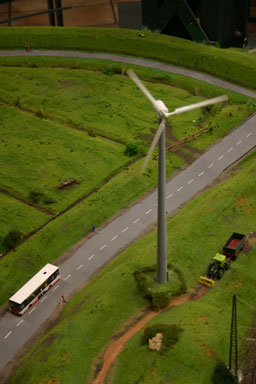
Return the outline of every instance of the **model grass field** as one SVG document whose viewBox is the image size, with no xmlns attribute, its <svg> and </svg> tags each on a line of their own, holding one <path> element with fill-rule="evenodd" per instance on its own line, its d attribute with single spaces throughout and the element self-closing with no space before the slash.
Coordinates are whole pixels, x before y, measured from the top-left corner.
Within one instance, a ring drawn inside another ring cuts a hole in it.
<svg viewBox="0 0 256 384">
<path fill-rule="evenodd" d="M 12 229 L 22 230 L 26 236 L 33 231 L 40 230 L 0 260 L 0 303 L 4 304 L 14 292 L 47 262 L 53 262 L 92 229 L 92 224 L 100 225 L 118 211 L 155 186 L 157 179 L 157 162 L 152 159 L 146 172 L 141 174 L 142 158 L 146 152 L 157 126 L 153 126 L 154 113 L 125 74 L 127 69 L 118 64 L 78 59 L 18 57 L 0 59 L 0 77 L 3 84 L 0 91 L 2 172 L 0 189 L 9 195 L 1 195 L 0 205 L 5 214 L 1 219 L 0 228 L 2 239 Z M 56 327 L 51 330 L 24 359 L 19 369 L 8 383 L 43 383 L 50 379 L 64 383 L 91 382 L 94 375 L 94 363 L 99 362 L 104 348 L 125 323 L 138 314 L 148 303 L 139 295 L 133 275 L 134 270 L 156 263 L 156 236 L 154 232 L 129 248 L 91 281 L 65 308 Z M 172 349 L 159 354 L 150 352 L 140 341 L 142 331 L 128 342 L 111 373 L 111 383 L 153 383 L 168 382 L 183 383 L 185 377 L 192 383 L 211 383 L 210 375 L 217 361 L 227 361 L 230 311 L 228 306 L 234 292 L 251 303 L 255 280 L 253 274 L 254 250 L 240 257 L 222 281 L 202 299 L 161 314 L 151 321 L 181 325 L 183 332 L 177 345 Z M 196 285 L 200 274 L 204 273 L 211 258 L 221 247 L 234 228 L 239 232 L 248 233 L 254 230 L 255 217 L 254 184 L 256 155 L 252 155 L 242 163 L 231 178 L 191 202 L 168 222 L 168 260 L 181 270 L 189 289 Z M 182 153 L 198 154 L 221 138 L 253 112 L 253 99 L 225 91 L 229 96 L 229 102 L 173 118 L 168 129 L 180 141 L 208 124 L 210 131 L 189 144 L 180 154 L 167 153 L 167 177 L 186 164 Z M 174 108 L 222 94 L 223 90 L 197 81 L 152 70 L 134 68 L 156 98 L 163 98 L 169 107 Z M 52 40 L 58 46 L 58 39 L 47 40 L 47 29 L 38 29 L 42 40 L 25 31 L 17 37 L 16 29 L 10 28 L 9 48 L 19 48 L 24 42 L 47 48 Z M 133 159 L 124 155 L 127 143 L 133 143 L 140 149 Z M 243 308 L 241 324 L 250 326 L 252 310 Z M 58 190 L 58 185 L 73 178 L 80 182 L 65 190 Z M 141 39 L 134 36 L 129 42 L 130 50 L 136 54 L 136 43 Z M 234 50 L 234 67 L 245 54 Z M 37 193 L 38 201 L 31 201 L 32 191 Z M 5 30 L 0 36 L 2 50 L 5 34 Z M 126 371 L 127 361 L 134 369 Z M 93 36 L 102 36 L 100 29 Z M 66 45 L 61 48 L 71 48 L 66 39 Z M 244 343 L 239 340 L 239 352 Z M 44 31 L 46 44 L 42 44 Z M 113 46 L 112 52 L 120 51 Z M 155 54 L 159 61 L 163 57 Z M 148 34 L 154 41 L 155 35 Z"/>
<path fill-rule="evenodd" d="M 157 161 L 152 159 L 145 173 L 141 172 L 142 158 L 150 143 L 157 126 L 157 119 L 149 104 L 145 103 L 137 89 L 124 73 L 124 68 L 116 64 L 96 63 L 85 60 L 76 60 L 84 68 L 80 71 L 73 67 L 74 59 L 52 59 L 48 62 L 54 67 L 50 69 L 41 64 L 45 59 L 31 57 L 32 68 L 28 64 L 29 58 L 20 59 L 19 67 L 8 62 L 0 69 L 3 87 L 0 91 L 1 106 L 1 162 L 1 190 L 9 194 L 8 198 L 3 196 L 2 209 L 7 209 L 12 195 L 12 205 L 22 202 L 34 205 L 35 211 L 42 219 L 39 224 L 31 220 L 29 229 L 19 221 L 7 220 L 3 217 L 0 226 L 2 241 L 1 250 L 5 252 L 3 241 L 8 232 L 15 230 L 23 232 L 25 238 L 44 224 L 50 222 L 36 234 L 1 260 L 1 293 L 0 302 L 4 303 L 27 279 L 46 263 L 53 261 L 90 231 L 94 223 L 97 227 L 119 210 L 157 185 Z M 191 143 L 190 157 L 196 155 L 225 135 L 253 111 L 253 99 L 228 92 L 230 100 L 222 105 L 193 111 L 182 116 L 174 117 L 167 131 L 180 139 L 187 137 L 204 127 L 209 126 L 209 131 Z M 138 73 L 148 80 L 146 84 L 156 97 L 164 95 L 165 103 L 174 107 L 203 100 L 207 94 L 212 97 L 222 93 L 218 88 L 190 79 L 185 84 L 184 77 L 165 75 L 159 71 L 138 69 Z M 186 164 L 184 160 L 190 147 L 188 145 L 182 157 L 167 151 L 167 178 Z M 127 143 L 134 143 L 138 148 L 138 154 L 132 157 L 124 155 Z M 72 179 L 77 181 L 73 186 L 62 190 L 58 189 L 61 184 Z M 55 68 L 61 65 L 70 68 Z M 95 213 L 95 201 L 98 209 Z M 225 124 L 220 123 L 225 119 Z"/>
<path fill-rule="evenodd" d="M 155 33 L 145 32 L 123 29 L 101 28 L 78 28 L 66 27 L 53 29 L 45 27 L 35 27 L 31 28 L 27 27 L 2 28 L 0 39 L 0 49 L 8 50 L 11 49 L 23 49 L 27 43 L 33 49 L 48 49 L 80 51 L 109 52 L 147 58 L 195 69 L 215 75 L 248 87 L 255 89 L 255 74 L 256 54 L 249 54 L 246 50 L 232 48 L 223 50 L 213 46 L 208 46 L 196 44 L 191 41 L 159 34 Z"/>
<path fill-rule="evenodd" d="M 105 346 L 110 342 L 112 337 L 122 329 L 125 323 L 139 314 L 141 309 L 147 305 L 147 301 L 141 297 L 135 283 L 133 272 L 145 266 L 154 264 L 156 251 L 156 231 L 131 246 L 99 274 L 74 298 L 69 302 L 62 313 L 56 326 L 44 336 L 25 357 L 21 366 L 7 383 L 40 383 L 51 379 L 62 383 L 91 382 L 97 365 L 100 364 Z M 182 327 L 183 331 L 179 341 L 172 349 L 158 353 L 150 351 L 147 345 L 141 345 L 143 329 L 128 342 L 118 358 L 111 376 L 114 383 L 156 383 L 167 382 L 184 383 L 185 379 L 193 383 L 211 383 L 211 374 L 216 363 L 220 360 L 226 363 L 228 358 L 232 294 L 236 294 L 249 303 L 254 303 L 255 277 L 255 248 L 248 253 L 242 253 L 222 280 L 200 300 L 187 303 L 160 314 L 150 323 L 176 324 Z M 198 284 L 198 278 L 207 268 L 211 256 L 219 250 L 234 228 L 243 233 L 248 233 L 255 228 L 255 195 L 254 191 L 256 158 L 254 152 L 249 158 L 238 165 L 230 178 L 193 200 L 168 222 L 168 260 L 175 264 L 182 272 L 189 289 Z M 239 327 L 239 353 L 244 343 L 241 337 L 245 337 L 251 324 L 253 308 L 238 303 Z"/>
</svg>

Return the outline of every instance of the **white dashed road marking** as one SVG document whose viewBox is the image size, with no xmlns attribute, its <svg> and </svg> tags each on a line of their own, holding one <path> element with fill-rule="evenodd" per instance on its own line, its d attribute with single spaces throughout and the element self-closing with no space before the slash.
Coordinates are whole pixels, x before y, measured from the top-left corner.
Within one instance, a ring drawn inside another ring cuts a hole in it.
<svg viewBox="0 0 256 384">
<path fill-rule="evenodd" d="M 11 331 L 3 338 L 6 339 L 12 334 L 12 331 Z"/>
<path fill-rule="evenodd" d="M 133 224 L 136 224 L 139 220 L 140 222 L 140 218 L 137 218 L 134 222 L 133 220 Z"/>
<path fill-rule="evenodd" d="M 190 180 L 186 183 L 189 184 L 193 182 L 195 180 L 193 179 Z"/>
<path fill-rule="evenodd" d="M 229 148 L 227 152 L 231 152 L 233 149 L 233 147 Z"/>
<path fill-rule="evenodd" d="M 19 323 L 18 322 L 16 326 L 18 327 L 23 321 L 22 319 Z"/>
<path fill-rule="evenodd" d="M 177 191 L 178 192 L 182 190 L 183 188 L 183 186 L 182 186 L 178 188 Z"/>
<path fill-rule="evenodd" d="M 235 144 L 238 145 L 242 143 L 242 140 L 240 140 Z"/>
<path fill-rule="evenodd" d="M 95 255 L 94 253 L 93 255 L 91 255 L 88 259 L 88 261 L 92 259 Z"/>
<path fill-rule="evenodd" d="M 71 276 L 71 274 L 67 275 L 64 279 L 65 281 L 69 279 Z"/>
<path fill-rule="evenodd" d="M 56 285 L 58 286 L 54 287 L 53 291 L 57 290 L 59 287 L 59 285 Z"/>
<path fill-rule="evenodd" d="M 167 199 L 168 199 L 172 197 L 173 195 L 173 193 L 169 195 L 168 194 Z"/>
<path fill-rule="evenodd" d="M 251 135 L 252 133 L 251 132 L 247 134 L 246 137 L 252 136 Z"/>
<path fill-rule="evenodd" d="M 103 250 L 106 246 L 106 244 L 104 244 L 101 248 L 100 246 L 100 251 Z"/>
<path fill-rule="evenodd" d="M 225 156 L 222 155 L 217 159 L 220 160 Z"/>
<path fill-rule="evenodd" d="M 41 303 L 47 299 L 47 296 L 44 296 L 42 300 L 40 300 L 40 304 Z"/>
<path fill-rule="evenodd" d="M 214 163 L 212 163 L 208 166 L 209 170 L 212 166 L 213 168 Z"/>
<path fill-rule="evenodd" d="M 202 171 L 199 175 L 198 173 L 198 177 L 202 176 L 204 173 L 204 171 Z"/>
<path fill-rule="evenodd" d="M 153 210 L 151 209 L 149 209 L 146 213 L 145 211 L 146 216 L 148 214 Z"/>
<path fill-rule="evenodd" d="M 29 313 L 30 314 L 35 310 L 35 306 Z"/>
<path fill-rule="evenodd" d="M 123 232 L 127 231 L 129 227 L 127 227 L 123 229 L 122 232 Z"/>
<path fill-rule="evenodd" d="M 78 270 L 83 267 L 83 264 L 80 265 L 75 269 Z"/>
<path fill-rule="evenodd" d="M 119 236 L 117 236 L 117 235 L 115 236 L 110 240 L 113 241 Z"/>
</svg>

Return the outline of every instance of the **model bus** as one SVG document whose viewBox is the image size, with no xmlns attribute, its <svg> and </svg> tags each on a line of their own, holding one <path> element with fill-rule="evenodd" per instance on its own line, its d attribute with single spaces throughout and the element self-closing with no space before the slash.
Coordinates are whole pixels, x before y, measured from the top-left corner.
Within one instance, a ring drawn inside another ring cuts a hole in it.
<svg viewBox="0 0 256 384">
<path fill-rule="evenodd" d="M 10 311 L 18 315 L 22 315 L 43 296 L 45 292 L 49 290 L 60 278 L 60 273 L 59 268 L 51 264 L 48 264 L 44 267 L 33 277 L 9 299 L 9 307 Z"/>
</svg>

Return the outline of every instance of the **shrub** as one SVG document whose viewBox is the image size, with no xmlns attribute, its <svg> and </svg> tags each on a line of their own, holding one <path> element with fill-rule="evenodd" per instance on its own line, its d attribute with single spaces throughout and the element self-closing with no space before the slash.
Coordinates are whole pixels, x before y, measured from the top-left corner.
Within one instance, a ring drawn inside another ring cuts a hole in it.
<svg viewBox="0 0 256 384">
<path fill-rule="evenodd" d="M 43 198 L 43 202 L 48 205 L 56 203 L 56 200 L 52 199 L 54 198 L 48 197 L 47 196 Z"/>
<path fill-rule="evenodd" d="M 212 113 L 213 105 L 209 105 L 202 108 L 202 114 L 205 115 Z"/>
<path fill-rule="evenodd" d="M 187 291 L 187 287 L 186 282 L 182 273 L 178 268 L 169 263 L 168 265 L 168 269 L 172 269 L 177 275 L 179 279 L 181 284 L 177 291 L 172 293 L 168 290 L 157 292 L 153 292 L 148 289 L 147 281 L 149 273 L 150 274 L 157 271 L 157 265 L 148 266 L 136 271 L 133 273 L 139 289 L 142 295 L 150 301 L 151 309 L 158 310 L 164 308 L 168 305 L 170 301 L 172 296 L 177 296 L 182 294 Z"/>
<path fill-rule="evenodd" d="M 104 74 L 110 76 L 114 75 L 114 72 L 112 68 L 106 68 L 103 72 Z"/>
<path fill-rule="evenodd" d="M 137 271 L 135 272 L 134 273 L 135 279 L 137 283 L 139 289 L 142 294 L 146 297 L 147 297 L 147 291 L 146 282 L 146 278 L 144 273 L 141 273 Z"/>
<path fill-rule="evenodd" d="M 174 324 L 173 325 L 161 324 L 156 324 L 149 327 L 145 328 L 144 333 L 142 337 L 142 344 L 147 344 L 149 339 L 155 337 L 157 333 L 162 333 L 163 337 L 162 349 L 167 349 L 171 347 L 177 343 L 179 339 L 181 332 L 183 331 L 182 328 Z"/>
<path fill-rule="evenodd" d="M 42 198 L 44 197 L 43 193 L 34 191 L 30 191 L 29 194 L 29 200 L 30 200 L 35 203 L 39 203 Z"/>
<path fill-rule="evenodd" d="M 179 268 L 173 266 L 173 265 L 169 263 L 168 266 L 169 269 L 173 269 L 173 270 L 178 276 L 181 283 L 181 285 L 179 289 L 177 291 L 173 296 L 177 296 L 186 293 L 187 289 L 187 285 L 184 277 L 182 271 L 178 269 Z"/>
<path fill-rule="evenodd" d="M 118 66 L 113 66 L 109 67 L 105 68 L 106 69 L 102 72 L 106 75 L 111 76 L 115 74 L 124 74 L 121 72 L 123 72 L 122 68 L 121 68 Z"/>
<path fill-rule="evenodd" d="M 94 129 L 89 128 L 88 131 L 88 135 L 91 137 L 96 137 L 96 135 L 93 130 Z"/>
<path fill-rule="evenodd" d="M 159 310 L 166 307 L 169 303 L 171 298 L 171 296 L 170 292 L 153 292 L 155 293 L 151 293 L 151 308 L 154 310 Z"/>
<path fill-rule="evenodd" d="M 21 231 L 15 230 L 11 230 L 3 239 L 3 245 L 5 249 L 9 251 L 10 250 L 14 248 L 17 244 L 18 243 L 20 242 L 24 235 L 25 234 Z"/>
<path fill-rule="evenodd" d="M 56 200 L 53 198 L 44 194 L 45 193 L 34 191 L 30 191 L 29 194 L 28 199 L 34 203 L 38 204 L 38 203 L 42 202 L 47 205 L 53 204 L 56 203 Z"/>
<path fill-rule="evenodd" d="M 214 369 L 211 379 L 213 384 L 237 384 L 237 379 L 234 375 L 233 377 L 232 373 L 231 373 L 223 362 L 219 362 L 221 363 L 217 363 Z"/>
<path fill-rule="evenodd" d="M 138 146 L 136 144 L 128 143 L 127 143 L 125 151 L 125 155 L 131 157 L 132 157 L 138 154 Z"/>
</svg>

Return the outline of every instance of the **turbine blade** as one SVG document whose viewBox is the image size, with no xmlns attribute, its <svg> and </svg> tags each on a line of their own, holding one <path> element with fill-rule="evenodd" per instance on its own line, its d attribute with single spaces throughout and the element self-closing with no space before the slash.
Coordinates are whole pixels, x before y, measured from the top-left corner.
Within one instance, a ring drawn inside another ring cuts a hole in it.
<svg viewBox="0 0 256 384">
<path fill-rule="evenodd" d="M 224 95 L 222 96 L 210 99 L 197 103 L 186 106 L 179 108 L 176 109 L 172 112 L 167 114 L 167 118 L 169 116 L 178 114 L 195 109 L 203 107 L 210 105 L 228 100 L 228 96 L 226 95 Z"/>
<path fill-rule="evenodd" d="M 151 144 L 150 148 L 142 166 L 142 172 L 144 172 L 147 166 L 151 156 L 154 150 L 155 146 L 156 146 L 161 135 L 165 128 L 165 119 L 162 119 L 160 123 L 157 131 Z"/>
<path fill-rule="evenodd" d="M 147 89 L 142 82 L 137 76 L 134 72 L 134 71 L 130 69 L 127 72 L 128 75 L 140 89 L 149 100 L 152 104 L 154 108 L 155 106 L 155 101 L 156 101 L 151 94 Z"/>
</svg>

